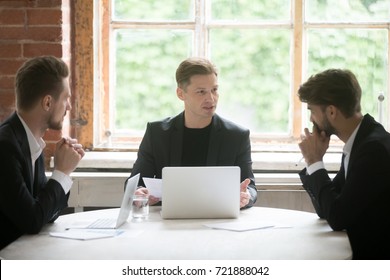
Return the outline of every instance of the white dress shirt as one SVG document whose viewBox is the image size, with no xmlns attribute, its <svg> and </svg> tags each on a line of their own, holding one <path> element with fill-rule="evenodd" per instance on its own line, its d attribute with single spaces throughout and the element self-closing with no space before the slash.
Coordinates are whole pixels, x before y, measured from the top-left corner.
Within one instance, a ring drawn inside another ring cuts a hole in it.
<svg viewBox="0 0 390 280">
<path fill-rule="evenodd" d="M 345 178 L 347 175 L 348 166 L 350 155 L 354 141 L 355 141 L 356 135 L 360 127 L 361 123 L 361 121 L 358 126 L 355 129 L 345 144 L 343 148 L 343 154 L 345 155 L 344 162 Z M 319 161 L 314 163 L 309 166 L 307 166 L 307 171 L 308 175 L 310 175 L 320 169 L 325 169 L 325 167 L 323 161 Z"/>
<path fill-rule="evenodd" d="M 33 177 L 35 174 L 35 163 L 37 159 L 38 159 L 46 145 L 42 138 L 36 139 L 38 138 L 35 138 L 28 126 L 19 114 L 17 114 L 22 123 L 27 135 L 31 156 L 32 166 L 32 171 Z M 69 176 L 62 172 L 58 170 L 54 170 L 52 174 L 51 179 L 53 179 L 57 181 L 62 187 L 66 195 L 70 190 L 72 185 L 72 180 Z"/>
</svg>

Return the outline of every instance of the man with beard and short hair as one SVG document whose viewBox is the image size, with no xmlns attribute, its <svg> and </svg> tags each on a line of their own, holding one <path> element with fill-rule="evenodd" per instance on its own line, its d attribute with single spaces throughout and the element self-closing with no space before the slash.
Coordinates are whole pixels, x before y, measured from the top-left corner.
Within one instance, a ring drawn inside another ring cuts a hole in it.
<svg viewBox="0 0 390 280">
<path fill-rule="evenodd" d="M 60 59 L 50 56 L 41 56 L 26 61 L 18 71 L 15 80 L 16 102 L 16 111 L 0 125 L 0 228 L 0 250 L 24 234 L 37 234 L 46 223 L 54 221 L 58 216 L 61 210 L 66 207 L 72 182 L 70 175 L 84 155 L 84 151 L 76 139 L 62 138 L 56 145 L 54 156 L 54 170 L 49 181 L 45 175 L 44 157 L 42 153 L 45 147 L 45 143 L 42 138 L 48 129 L 61 130 L 66 112 L 71 109 L 70 100 L 71 95 L 68 82 L 69 71 L 67 65 Z"/>
<path fill-rule="evenodd" d="M 386 229 L 390 229 L 390 135 L 381 124 L 377 122 L 368 114 L 363 116 L 360 105 L 361 95 L 361 88 L 354 74 L 350 70 L 330 69 L 310 77 L 298 90 L 298 94 L 301 101 L 307 103 L 313 128 L 312 133 L 305 127 L 299 147 L 308 166 L 299 174 L 304 187 L 311 198 L 316 211 L 320 218 L 325 218 L 333 230 L 346 230 L 349 238 L 354 259 L 390 259 L 390 240 Z M 330 135 L 335 134 L 344 144 L 342 162 L 340 169 L 332 181 L 324 166 L 323 157 L 329 147 Z"/>
</svg>

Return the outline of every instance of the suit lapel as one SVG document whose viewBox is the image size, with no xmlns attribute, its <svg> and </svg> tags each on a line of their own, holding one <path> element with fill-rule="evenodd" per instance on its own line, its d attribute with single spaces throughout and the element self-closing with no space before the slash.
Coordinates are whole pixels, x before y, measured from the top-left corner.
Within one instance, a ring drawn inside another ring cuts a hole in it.
<svg viewBox="0 0 390 280">
<path fill-rule="evenodd" d="M 212 121 L 212 127 L 211 127 L 209 144 L 207 156 L 207 163 L 205 163 L 209 166 L 213 166 L 217 165 L 219 151 L 220 143 L 222 142 L 221 123 L 219 117 L 215 114 Z"/>
<path fill-rule="evenodd" d="M 32 194 L 33 192 L 33 177 L 32 169 L 31 154 L 26 132 L 19 118 L 15 112 L 10 118 L 9 120 L 11 124 L 14 129 L 17 140 L 24 158 L 24 165 L 25 163 L 24 169 L 25 173 L 24 176 L 26 185 L 28 189 Z"/>
<path fill-rule="evenodd" d="M 369 114 L 366 114 L 363 119 L 359 129 L 356 135 L 356 137 L 353 144 L 349 160 L 349 162 L 347 170 L 347 175 L 349 171 L 351 166 L 355 159 L 356 155 L 355 150 L 360 150 L 359 146 L 361 145 L 361 140 L 366 138 L 366 135 L 369 133 L 370 129 L 376 122 Z"/>
<path fill-rule="evenodd" d="M 182 155 L 183 136 L 184 122 L 184 113 L 180 113 L 175 119 L 172 126 L 172 130 L 170 142 L 170 156 L 171 166 L 179 166 L 181 165 Z"/>
<path fill-rule="evenodd" d="M 44 173 L 45 168 L 44 165 L 44 159 L 43 154 L 41 154 L 35 163 L 35 172 L 34 181 L 33 185 L 34 197 L 39 193 L 39 186 L 45 183 L 45 175 L 43 178 L 42 176 Z"/>
</svg>

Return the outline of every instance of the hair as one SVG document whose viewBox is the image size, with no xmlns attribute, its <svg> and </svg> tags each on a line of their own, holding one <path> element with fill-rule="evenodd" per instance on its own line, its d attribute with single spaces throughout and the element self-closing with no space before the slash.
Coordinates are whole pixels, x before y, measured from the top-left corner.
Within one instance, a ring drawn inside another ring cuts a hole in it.
<svg viewBox="0 0 390 280">
<path fill-rule="evenodd" d="M 180 64 L 176 71 L 176 78 L 177 86 L 185 90 L 190 83 L 190 78 L 195 75 L 206 75 L 213 74 L 218 75 L 215 65 L 205 58 L 193 57 L 187 59 L 180 63 Z"/>
<path fill-rule="evenodd" d="M 56 101 L 63 90 L 63 79 L 69 77 L 69 70 L 67 65 L 60 59 L 53 56 L 40 56 L 28 60 L 20 67 L 16 74 L 15 82 L 16 98 L 16 105 L 18 109 L 25 110 L 31 109 L 43 97 L 48 94 L 52 96 Z"/>
<path fill-rule="evenodd" d="M 350 70 L 334 69 L 329 69 L 311 76 L 305 83 L 301 85 L 298 91 L 298 95 L 301 101 L 306 103 L 325 106 L 332 105 L 338 108 L 346 118 L 351 117 L 354 113 L 362 111 L 360 103 L 361 97 L 361 88 L 355 75 Z"/>
</svg>

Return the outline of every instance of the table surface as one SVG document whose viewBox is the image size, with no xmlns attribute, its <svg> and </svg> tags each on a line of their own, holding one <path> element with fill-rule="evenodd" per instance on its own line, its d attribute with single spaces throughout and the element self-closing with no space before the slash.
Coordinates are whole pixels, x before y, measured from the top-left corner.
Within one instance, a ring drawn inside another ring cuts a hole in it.
<svg viewBox="0 0 390 280">
<path fill-rule="evenodd" d="M 175 259 L 190 260 L 265 259 L 269 260 L 342 259 L 350 259 L 352 255 L 348 238 L 345 232 L 333 232 L 326 221 L 319 219 L 317 215 L 313 213 L 282 209 L 255 207 L 241 211 L 239 219 L 197 219 L 163 220 L 160 215 L 160 207 L 155 206 L 150 208 L 149 220 L 141 222 L 133 222 L 130 217 L 127 223 L 120 228 L 123 233 L 114 237 L 84 241 L 53 237 L 49 236 L 49 232 L 64 232 L 68 226 L 83 221 L 92 221 L 98 218 L 116 218 L 119 209 L 110 209 L 84 212 L 65 215 L 58 218 L 55 223 L 49 224 L 37 235 L 24 235 L 1 251 L 0 256 L 5 259 L 66 259 L 71 260 L 86 259 L 93 260 L 100 259 L 129 260 L 134 259 L 155 260 L 171 260 Z M 241 232 L 208 228 L 205 224 L 221 222 L 240 222 L 249 223 L 255 221 L 263 221 L 282 226 L 273 228 L 259 229 Z"/>
</svg>

